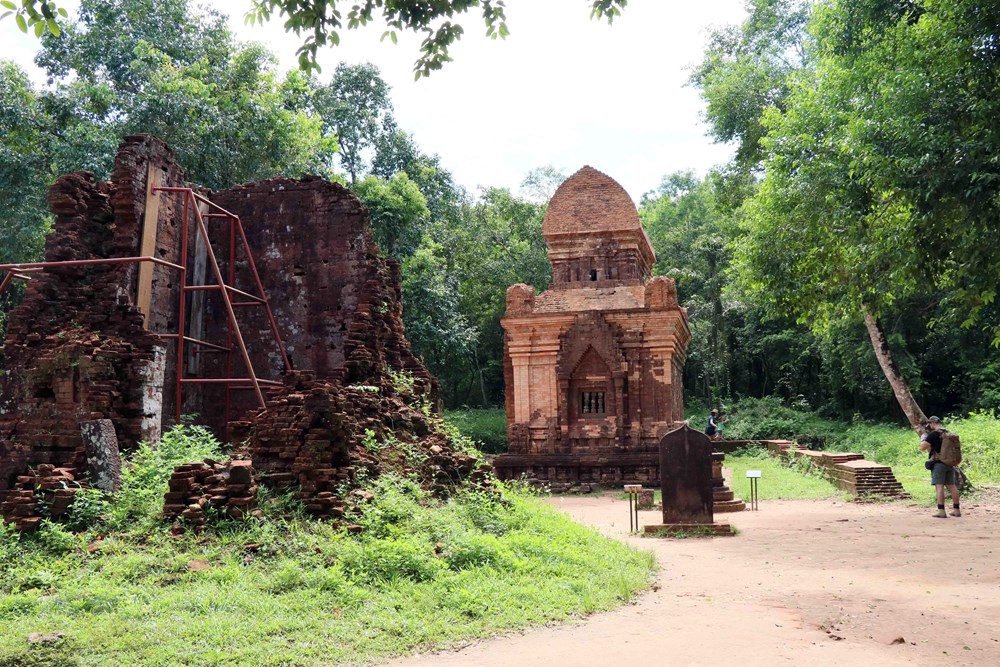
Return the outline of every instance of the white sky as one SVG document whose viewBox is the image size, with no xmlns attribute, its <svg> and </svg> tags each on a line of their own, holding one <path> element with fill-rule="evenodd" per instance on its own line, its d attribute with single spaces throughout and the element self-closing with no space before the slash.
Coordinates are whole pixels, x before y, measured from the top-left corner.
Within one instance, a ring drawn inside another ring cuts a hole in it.
<svg viewBox="0 0 1000 667">
<path fill-rule="evenodd" d="M 418 54 L 419 37 L 401 34 L 398 45 L 378 41 L 384 28 L 377 25 L 341 33 L 341 45 L 320 51 L 321 79 L 328 80 L 339 61 L 375 63 L 390 86 L 398 125 L 413 134 L 423 151 L 441 154 L 442 164 L 471 192 L 484 185 L 515 189 L 531 169 L 549 164 L 568 175 L 587 163 L 617 179 L 636 201 L 668 172 L 690 168 L 701 174 L 730 158 L 732 148 L 712 143 L 699 116 L 704 107 L 696 90 L 685 86 L 690 67 L 700 60 L 710 27 L 740 22 L 744 16 L 743 0 L 705 0 L 695 3 L 660 0 L 633 0 L 612 26 L 589 19 L 588 0 L 506 0 L 510 34 L 506 40 L 488 40 L 480 16 L 473 12 L 462 18 L 465 36 L 450 52 L 455 61 L 419 81 L 413 81 L 412 66 Z M 245 26 L 242 17 L 250 2 L 214 0 L 204 3 L 230 14 L 230 25 L 239 38 L 263 42 L 279 56 L 283 70 L 295 67 L 296 36 L 284 34 L 280 19 L 263 26 Z M 20 34 L 9 17 L 0 24 L 0 57 L 11 57 L 31 72 L 37 41 Z M 59 3 L 73 12 L 77 2 Z"/>
</svg>

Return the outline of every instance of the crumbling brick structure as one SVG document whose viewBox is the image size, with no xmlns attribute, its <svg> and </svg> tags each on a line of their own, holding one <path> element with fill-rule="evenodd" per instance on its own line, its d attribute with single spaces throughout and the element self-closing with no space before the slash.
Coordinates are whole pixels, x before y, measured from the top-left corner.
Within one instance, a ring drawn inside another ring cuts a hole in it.
<svg viewBox="0 0 1000 667">
<path fill-rule="evenodd" d="M 292 372 L 286 375 L 285 387 L 269 403 L 268 408 L 249 415 L 247 421 L 239 425 L 240 439 L 265 483 L 278 488 L 297 487 L 299 498 L 310 512 L 321 517 L 339 519 L 344 515 L 345 502 L 344 491 L 352 489 L 360 479 L 373 479 L 388 470 L 416 479 L 433 494 L 444 497 L 461 484 L 488 485 L 490 467 L 474 457 L 454 450 L 443 433 L 431 424 L 434 418 L 413 407 L 427 398 L 412 393 L 407 387 L 399 391 L 391 386 L 373 392 L 373 386 L 341 385 L 316 380 L 311 373 Z"/>
<path fill-rule="evenodd" d="M 83 421 L 111 420 L 118 446 L 126 452 L 142 440 L 156 440 L 163 425 L 172 422 L 177 373 L 192 378 L 246 377 L 239 354 L 229 368 L 221 358 L 189 344 L 180 369 L 176 352 L 180 283 L 176 268 L 132 262 L 107 265 L 61 266 L 34 275 L 23 304 L 11 313 L 0 376 L 0 502 L 17 499 L 17 515 L 27 527 L 38 513 L 24 486 L 31 475 L 57 472 L 75 483 L 88 483 L 88 449 L 80 433 Z M 315 391 L 329 394 L 342 385 L 360 384 L 392 397 L 399 372 L 410 378 L 409 400 L 438 409 L 437 383 L 411 351 L 403 332 L 399 265 L 381 258 L 371 236 L 366 208 L 348 189 L 315 177 L 298 180 L 277 179 L 205 196 L 240 216 L 293 367 L 311 372 Z M 98 184 L 91 173 L 80 172 L 60 177 L 50 192 L 50 206 L 56 215 L 55 230 L 46 243 L 46 262 L 151 256 L 188 267 L 187 285 L 214 284 L 206 265 L 209 250 L 190 227 L 187 258 L 181 258 L 181 205 L 176 193 L 154 191 L 154 187 L 185 187 L 183 175 L 169 148 L 155 137 L 140 135 L 124 140 L 110 182 Z M 236 315 L 258 377 L 277 379 L 285 369 L 263 308 L 240 307 Z M 229 420 L 259 406 L 248 392 L 232 391 L 233 411 L 223 411 L 225 389 L 216 384 L 186 384 L 183 411 L 197 413 L 221 436 Z M 188 294 L 184 335 L 227 346 L 227 315 L 217 293 L 200 291 Z M 184 470 L 192 488 L 171 491 L 189 496 L 167 497 L 168 514 L 182 504 L 194 520 L 201 515 L 189 506 L 217 504 L 225 494 L 200 494 L 203 489 L 218 489 L 214 464 Z M 233 271 L 237 284 L 250 285 L 249 258 L 240 254 L 229 268 L 229 221 L 209 217 L 211 246 L 224 274 Z M 287 460 L 289 478 L 307 485 L 320 481 L 303 472 L 312 466 L 328 470 L 332 453 L 322 452 L 313 436 L 297 458 Z M 227 496 L 226 507 L 250 510 L 245 496 Z M 294 423 L 283 446 L 298 447 L 298 421 Z M 261 450 L 265 472 L 281 474 Z M 311 504 L 323 506 L 324 491 L 315 491 Z M 287 386 L 277 398 L 279 406 L 290 400 Z M 333 453 L 344 443 L 327 439 Z M 244 432 L 263 434 L 261 430 L 247 424 Z M 274 419 L 259 411 L 254 419 Z M 368 406 L 365 419 L 377 420 Z"/>
<path fill-rule="evenodd" d="M 275 179 L 225 190 L 212 195 L 212 201 L 241 218 L 245 224 L 247 238 L 293 368 L 313 372 L 317 379 L 340 384 L 365 384 L 385 387 L 390 385 L 389 370 L 409 373 L 415 380 L 415 393 L 427 396 L 436 407 L 438 400 L 437 382 L 410 349 L 403 327 L 399 263 L 381 257 L 372 238 L 367 210 L 357 197 L 343 186 L 314 176 L 299 180 Z M 282 361 L 270 339 L 270 328 L 264 309 L 246 307 L 238 316 L 254 367 L 261 377 L 278 377 L 283 371 Z M 219 344 L 225 343 L 225 313 L 219 300 L 206 301 L 202 329 L 191 334 Z M 219 431 L 222 425 L 221 415 L 210 407 L 222 404 L 222 388 L 205 388 L 200 395 L 201 405 L 190 406 Z M 233 420 L 256 406 L 248 392 L 233 392 Z M 225 375 L 218 356 L 201 359 L 201 373 L 208 377 Z M 250 280 L 246 259 L 238 256 L 235 279 L 245 285 Z M 223 221 L 214 220 L 212 239 L 227 239 Z M 219 258 L 227 256 L 222 247 L 215 251 Z"/>
<path fill-rule="evenodd" d="M 531 286 L 520 284 L 507 289 L 507 311 L 502 321 L 505 332 L 504 363 L 509 452 L 493 462 L 501 478 L 527 476 L 554 482 L 606 482 L 616 484 L 649 482 L 659 480 L 657 446 L 660 438 L 683 418 L 682 369 L 690 336 L 686 311 L 679 306 L 673 279 L 650 276 L 655 257 L 632 200 L 617 182 L 593 168 L 584 167 L 561 185 L 550 202 L 542 225 L 554 274 L 550 288 L 537 296 Z"/>
<path fill-rule="evenodd" d="M 139 267 L 131 263 L 94 266 L 64 266 L 33 275 L 22 304 L 11 312 L 2 354 L 0 384 L 0 502 L 7 500 L 19 478 L 37 466 L 39 470 L 64 469 L 71 478 L 87 479 L 86 445 L 81 434 L 81 421 L 112 418 L 119 442 L 128 447 L 144 439 L 157 439 L 161 426 L 161 396 L 164 380 L 164 341 L 144 329 L 144 317 L 134 304 Z M 111 182 L 98 183 L 88 171 L 61 176 L 51 188 L 48 201 L 56 221 L 45 247 L 46 261 L 67 261 L 139 255 L 146 177 L 151 166 L 160 170 L 163 183 L 181 183 L 181 174 L 167 146 L 149 137 L 127 138 L 117 157 Z M 165 288 L 156 291 L 149 317 L 154 326 L 169 327 L 176 296 L 168 288 L 171 279 L 160 266 L 151 274 L 152 282 Z M 155 246 L 158 256 L 176 262 L 176 227 L 169 202 L 160 209 Z"/>
<path fill-rule="evenodd" d="M 169 518 L 182 518 L 197 528 L 207 523 L 207 512 L 214 509 L 219 515 L 239 520 L 252 513 L 261 514 L 256 508 L 257 487 L 255 483 L 252 462 L 248 460 L 235 460 L 228 462 L 209 461 L 179 465 L 174 471 L 168 483 L 168 491 L 165 495 L 164 515 Z"/>
<path fill-rule="evenodd" d="M 18 530 L 34 530 L 42 520 L 42 505 L 46 507 L 45 514 L 53 519 L 59 519 L 65 516 L 78 488 L 75 470 L 70 468 L 57 468 L 49 464 L 42 464 L 28 470 L 25 474 L 17 477 L 13 486 L 4 493 L 4 499 L 0 504 L 0 516 L 13 523 Z"/>
</svg>

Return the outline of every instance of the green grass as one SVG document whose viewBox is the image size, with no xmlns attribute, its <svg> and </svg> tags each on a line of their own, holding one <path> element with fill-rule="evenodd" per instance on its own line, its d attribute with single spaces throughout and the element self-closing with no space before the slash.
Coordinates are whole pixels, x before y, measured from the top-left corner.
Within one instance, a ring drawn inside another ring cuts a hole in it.
<svg viewBox="0 0 1000 667">
<path fill-rule="evenodd" d="M 496 454 L 506 452 L 508 445 L 506 425 L 506 414 L 504 408 L 487 408 L 477 409 L 466 408 L 446 411 L 446 419 L 464 435 L 477 443 L 479 450 L 485 453 Z"/>
<path fill-rule="evenodd" d="M 156 458 L 149 451 L 133 459 L 122 495 L 110 504 L 88 509 L 93 525 L 81 534 L 47 521 L 35 534 L 21 535 L 10 529 L 0 530 L 0 667 L 129 665 L 133 666 L 216 665 L 263 666 L 357 664 L 617 607 L 648 586 L 656 563 L 651 554 L 637 551 L 581 526 L 530 495 L 508 489 L 499 494 L 463 490 L 447 501 L 432 500 L 413 480 L 385 475 L 368 486 L 376 497 L 351 516 L 364 530 L 353 536 L 327 522 L 306 518 L 289 497 L 263 494 L 264 519 L 216 520 L 205 533 L 170 536 L 170 526 L 149 513 L 155 491 L 162 494 L 164 478 L 153 474 L 163 459 L 205 446 L 204 439 L 190 432 Z M 66 636 L 54 645 L 29 645 L 29 633 L 56 633 Z M 194 560 L 207 564 L 207 568 L 191 567 Z"/>
<path fill-rule="evenodd" d="M 731 487 L 738 498 L 749 502 L 750 494 L 750 481 L 746 477 L 747 470 L 761 470 L 761 476 L 758 482 L 758 496 L 759 500 L 826 498 L 843 496 L 843 493 L 804 462 L 796 462 L 790 465 L 781 459 L 770 455 L 765 448 L 757 448 L 726 456 L 724 467 L 732 470 L 732 482 Z"/>
<path fill-rule="evenodd" d="M 76 656 L 66 665 L 321 665 L 351 663 L 445 645 L 506 630 L 616 607 L 647 586 L 654 563 L 651 556 L 602 537 L 534 499 L 513 494 L 507 507 L 468 498 L 441 506 L 424 505 L 404 495 L 388 493 L 377 504 L 379 527 L 356 539 L 318 521 L 266 521 L 226 525 L 218 536 L 171 538 L 166 526 L 146 535 L 113 535 L 94 543 L 95 534 L 66 540 L 53 525 L 31 537 L 4 536 L 0 604 L 0 665 L 29 665 L 33 650 L 24 641 L 30 632 L 65 632 Z M 209 570 L 189 572 L 189 561 L 207 561 Z M 98 547 L 92 554 L 87 550 L 87 540 Z"/>
</svg>

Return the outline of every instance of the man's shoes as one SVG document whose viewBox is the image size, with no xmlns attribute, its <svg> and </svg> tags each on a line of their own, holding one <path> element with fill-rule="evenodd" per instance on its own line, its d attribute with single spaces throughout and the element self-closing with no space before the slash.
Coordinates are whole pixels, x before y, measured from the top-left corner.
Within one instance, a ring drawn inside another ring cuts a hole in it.
<svg viewBox="0 0 1000 667">
<path fill-rule="evenodd" d="M 949 513 L 951 516 L 956 517 L 960 517 L 962 516 L 961 511 L 959 508 L 953 508 Z"/>
<path fill-rule="evenodd" d="M 947 515 L 944 509 L 938 509 L 933 516 L 933 517 L 938 518 L 947 518 Z"/>
</svg>

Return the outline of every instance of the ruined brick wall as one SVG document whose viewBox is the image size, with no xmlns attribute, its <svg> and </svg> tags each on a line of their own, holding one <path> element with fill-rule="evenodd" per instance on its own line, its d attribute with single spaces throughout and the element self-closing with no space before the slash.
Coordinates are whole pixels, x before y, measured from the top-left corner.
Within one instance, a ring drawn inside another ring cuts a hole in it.
<svg viewBox="0 0 1000 667">
<path fill-rule="evenodd" d="M 51 268 L 30 283 L 22 306 L 12 311 L 0 367 L 0 503 L 16 497 L 19 520 L 27 519 L 33 501 L 25 495 L 29 469 L 87 471 L 87 451 L 81 435 L 81 421 L 110 419 L 119 445 L 126 451 L 140 440 L 158 437 L 162 422 L 172 423 L 178 366 L 175 339 L 157 334 L 177 333 L 180 273 L 169 268 L 123 264 Z M 415 379 L 406 397 L 438 407 L 437 383 L 411 351 L 403 332 L 399 264 L 381 258 L 371 236 L 367 211 L 358 199 L 343 187 L 318 178 L 295 180 L 279 179 L 231 189 L 214 196 L 218 204 L 240 216 L 282 336 L 295 366 L 315 373 L 324 386 L 371 385 L 383 396 L 398 395 L 392 371 L 408 371 Z M 50 191 L 50 205 L 57 222 L 46 244 L 46 262 L 148 255 L 181 264 L 181 196 L 151 191 L 151 186 L 182 187 L 186 185 L 169 147 L 152 136 L 127 137 L 119 151 L 110 183 L 98 183 L 87 171 L 62 176 Z M 264 308 L 238 307 L 238 320 L 259 378 L 278 378 L 284 370 Z M 207 260 L 211 248 L 228 278 L 229 222 L 211 217 L 212 245 L 199 243 L 194 224 L 189 227 L 188 284 L 216 284 Z M 226 345 L 227 318 L 218 292 L 195 292 L 186 298 L 190 336 Z M 196 412 L 221 435 L 225 422 L 221 385 L 186 385 L 184 412 Z M 185 375 L 214 378 L 246 376 L 235 344 L 231 370 L 217 353 L 187 345 Z M 234 264 L 237 286 L 256 293 L 246 254 L 240 251 Z M 234 391 L 233 418 L 258 405 L 249 392 Z M 321 458 L 309 459 L 311 466 L 330 463 Z M 149 307 L 139 312 L 145 293 Z M 84 471 L 74 481 L 87 482 Z"/>
<path fill-rule="evenodd" d="M 29 467 L 44 465 L 86 470 L 86 451 L 79 426 L 82 421 L 107 418 L 113 420 L 118 440 L 125 449 L 158 432 L 164 342 L 143 329 L 143 317 L 134 304 L 138 267 L 133 264 L 61 267 L 34 275 L 21 305 L 12 312 L 3 347 L 0 382 L 0 501 Z M 45 261 L 61 261 L 133 256 L 138 254 L 146 195 L 146 178 L 150 164 L 158 164 L 166 183 L 182 179 L 168 147 L 147 135 L 127 138 L 117 158 L 111 182 L 98 183 L 88 171 L 61 176 L 50 190 L 49 205 L 55 217 L 54 230 L 45 243 Z M 169 225 L 163 225 L 165 232 L 157 240 L 158 256 L 177 261 Z M 169 319 L 170 299 L 154 291 L 152 319 L 158 322 Z M 169 203 L 160 210 L 161 217 L 171 216 Z M 153 276 L 163 286 L 168 279 L 160 273 Z"/>
<path fill-rule="evenodd" d="M 406 370 L 416 378 L 416 391 L 437 400 L 437 383 L 411 350 L 403 329 L 399 263 L 381 258 L 371 236 L 367 210 L 354 194 L 340 185 L 313 176 L 300 180 L 276 179 L 214 193 L 214 203 L 241 217 L 261 280 L 294 368 L 314 372 L 318 378 L 340 383 L 382 386 L 388 381 L 387 369 Z M 237 314 L 258 376 L 278 378 L 284 369 L 272 340 L 265 310 L 248 306 Z M 213 342 L 224 341 L 226 316 L 218 299 L 210 299 L 206 305 L 206 337 Z M 249 392 L 234 392 L 233 418 L 256 406 Z M 253 280 L 242 254 L 237 253 L 237 283 L 245 289 Z M 221 264 L 225 267 L 229 249 L 219 242 L 213 246 Z M 221 404 L 221 390 L 205 392 L 207 406 Z M 222 375 L 218 361 L 205 360 L 205 374 Z M 216 221 L 212 239 L 227 238 L 221 224 Z M 235 362 L 234 369 L 241 371 L 241 362 Z M 213 418 L 207 409 L 202 416 Z"/>
<path fill-rule="evenodd" d="M 432 493 L 444 497 L 455 487 L 465 483 L 490 486 L 489 466 L 466 454 L 453 450 L 444 434 L 432 425 L 432 419 L 409 404 L 415 397 L 343 385 L 316 379 L 312 373 L 293 372 L 286 375 L 284 387 L 270 401 L 267 409 L 252 413 L 234 429 L 264 483 L 277 488 L 296 487 L 298 497 L 315 516 L 337 520 L 344 515 L 346 494 L 360 480 L 373 478 L 389 470 L 416 478 Z"/>
</svg>

